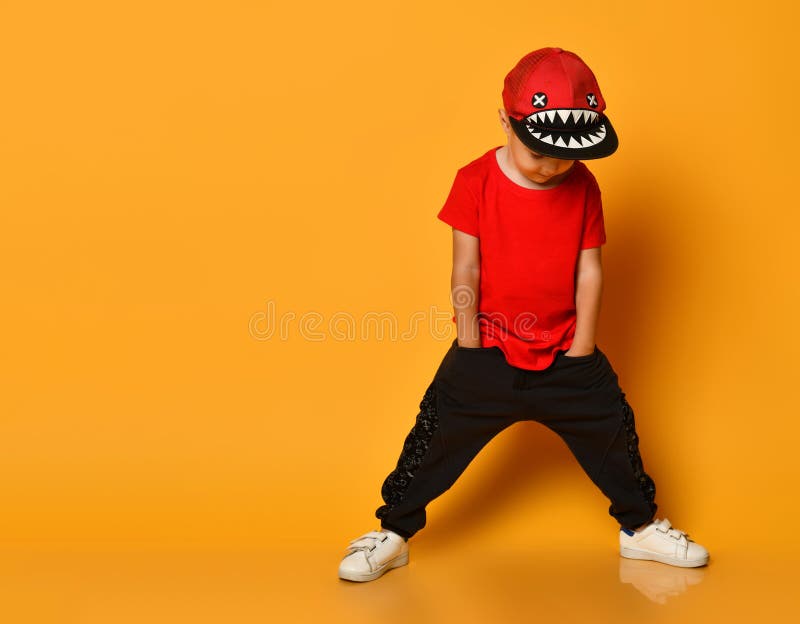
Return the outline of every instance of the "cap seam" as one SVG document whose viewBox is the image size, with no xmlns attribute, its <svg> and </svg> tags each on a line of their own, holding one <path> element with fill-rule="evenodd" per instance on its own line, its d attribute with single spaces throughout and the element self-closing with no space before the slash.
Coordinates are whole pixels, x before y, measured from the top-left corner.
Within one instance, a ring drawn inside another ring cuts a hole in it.
<svg viewBox="0 0 800 624">
<path fill-rule="evenodd" d="M 565 76 L 569 76 L 569 73 L 564 63 L 563 56 L 563 51 L 558 53 L 559 62 L 563 71 Z M 569 85 L 570 91 L 570 99 L 574 104 L 575 100 L 575 86 L 572 81 L 568 79 L 567 81 Z"/>
</svg>

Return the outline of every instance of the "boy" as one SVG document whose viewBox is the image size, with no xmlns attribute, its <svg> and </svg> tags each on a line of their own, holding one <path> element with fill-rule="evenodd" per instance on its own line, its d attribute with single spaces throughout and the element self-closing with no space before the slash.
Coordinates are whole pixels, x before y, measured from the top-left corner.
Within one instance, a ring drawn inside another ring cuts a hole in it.
<svg viewBox="0 0 800 624">
<path fill-rule="evenodd" d="M 606 241 L 600 191 L 595 178 L 581 160 L 607 157 L 619 147 L 617 135 L 604 111 L 606 106 L 593 72 L 576 54 L 554 46 L 533 51 L 522 58 L 505 78 L 500 121 L 509 141 L 506 146 L 496 147 L 459 169 L 448 197 L 437 217 L 453 227 L 453 266 L 451 284 L 457 334 L 423 396 L 415 424 L 407 436 L 395 469 L 384 479 L 381 493 L 385 503 L 374 512 L 382 527 L 352 540 L 339 568 L 339 578 L 366 582 L 408 562 L 408 539 L 426 525 L 425 505 L 451 487 L 474 457 L 495 435 L 519 420 L 536 420 L 560 435 L 589 477 L 612 502 L 608 512 L 620 523 L 620 553 L 622 557 L 652 560 L 675 566 L 694 567 L 708 563 L 708 551 L 663 519 L 656 519 L 655 484 L 643 468 L 632 409 L 605 354 L 594 343 L 602 289 L 601 247 Z"/>
</svg>

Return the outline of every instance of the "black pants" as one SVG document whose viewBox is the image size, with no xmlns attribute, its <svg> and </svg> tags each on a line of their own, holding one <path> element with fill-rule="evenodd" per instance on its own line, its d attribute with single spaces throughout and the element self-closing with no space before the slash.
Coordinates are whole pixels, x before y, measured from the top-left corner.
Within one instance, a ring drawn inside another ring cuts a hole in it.
<svg viewBox="0 0 800 624">
<path fill-rule="evenodd" d="M 570 357 L 560 350 L 551 366 L 541 371 L 526 370 L 508 364 L 499 347 L 468 348 L 459 346 L 456 338 L 450 347 L 423 396 L 415 423 L 406 438 L 396 466 L 383 482 L 381 494 L 385 504 L 377 508 L 375 516 L 381 520 L 381 526 L 409 538 L 426 525 L 426 505 L 450 488 L 478 453 L 496 435 L 519 420 L 534 420 L 550 428 L 563 439 L 586 473 L 611 502 L 609 512 L 622 527 L 632 529 L 653 519 L 656 511 L 654 482 L 644 470 L 639 451 L 633 411 L 618 383 L 618 376 L 599 347 L 590 355 Z"/>
</svg>

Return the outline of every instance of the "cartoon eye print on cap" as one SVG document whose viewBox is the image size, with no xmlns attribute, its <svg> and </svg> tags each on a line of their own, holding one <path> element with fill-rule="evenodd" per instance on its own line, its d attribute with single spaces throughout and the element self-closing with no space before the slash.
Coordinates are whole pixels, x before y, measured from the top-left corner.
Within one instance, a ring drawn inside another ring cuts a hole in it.
<svg viewBox="0 0 800 624">
<path fill-rule="evenodd" d="M 590 93 L 586 95 L 587 102 L 591 107 L 595 108 L 598 106 L 598 102 L 595 95 L 592 93 Z"/>
<path fill-rule="evenodd" d="M 533 95 L 532 99 L 532 103 L 534 107 L 538 108 L 542 108 L 546 106 L 548 100 L 547 95 L 543 92 L 538 92 Z"/>
</svg>

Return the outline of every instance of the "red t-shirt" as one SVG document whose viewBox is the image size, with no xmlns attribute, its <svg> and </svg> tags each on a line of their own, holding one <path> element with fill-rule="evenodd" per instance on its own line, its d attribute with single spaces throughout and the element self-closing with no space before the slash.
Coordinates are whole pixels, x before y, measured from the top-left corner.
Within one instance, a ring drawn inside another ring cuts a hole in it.
<svg viewBox="0 0 800 624">
<path fill-rule="evenodd" d="M 566 178 L 556 187 L 543 190 L 526 188 L 514 182 L 502 172 L 496 158 L 497 146 L 458 170 L 448 197 L 437 217 L 457 229 L 479 238 L 481 260 L 478 314 L 482 347 L 500 346 L 509 364 L 529 370 L 541 370 L 550 366 L 558 350 L 570 348 L 574 337 L 576 318 L 575 295 L 575 270 L 580 250 L 600 246 L 606 242 L 600 189 L 594 176 L 582 161 L 576 161 Z"/>
</svg>

